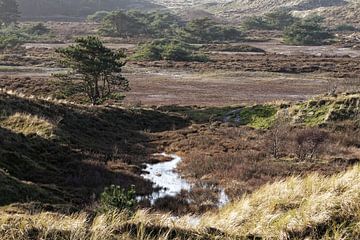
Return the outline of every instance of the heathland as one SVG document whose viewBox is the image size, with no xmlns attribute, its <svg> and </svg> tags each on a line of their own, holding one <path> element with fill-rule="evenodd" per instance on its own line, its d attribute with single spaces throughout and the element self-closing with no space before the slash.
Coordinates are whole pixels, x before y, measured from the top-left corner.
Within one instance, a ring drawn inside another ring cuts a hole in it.
<svg viewBox="0 0 360 240">
<path fill-rule="evenodd" d="M 28 8 L 26 14 L 21 14 L 27 3 L 19 0 L 18 13 L 13 0 L 0 0 L 0 9 L 12 14 L 0 16 L 0 239 L 259 239 L 360 239 L 360 88 L 360 35 L 356 21 L 348 22 L 340 17 L 336 25 L 329 25 L 332 15 L 322 14 L 358 4 L 354 2 L 324 1 L 296 1 L 272 1 L 265 12 L 265 1 L 226 1 L 216 4 L 196 5 L 207 18 L 185 16 L 183 9 L 164 1 L 143 1 L 115 3 L 111 1 L 83 3 L 50 1 L 38 8 Z M 175 175 L 185 186 L 173 186 L 168 197 L 160 194 L 169 191 L 153 184 L 147 176 L 151 167 L 160 169 L 153 177 L 166 180 Z M 174 169 L 160 170 L 175 157 L 181 160 Z M 250 6 L 255 6 L 260 12 L 248 12 Z M 244 11 L 248 13 L 235 21 L 236 16 Z M 133 11 L 134 6 L 141 6 L 143 11 Z M 228 17 L 230 9 L 236 13 L 232 18 Z M 126 10 L 111 11 L 120 6 Z"/>
</svg>

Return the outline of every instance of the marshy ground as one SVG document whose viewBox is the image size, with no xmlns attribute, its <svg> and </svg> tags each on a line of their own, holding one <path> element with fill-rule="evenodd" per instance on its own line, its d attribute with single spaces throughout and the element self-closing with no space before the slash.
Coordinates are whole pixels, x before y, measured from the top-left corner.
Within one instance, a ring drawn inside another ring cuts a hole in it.
<svg viewBox="0 0 360 240">
<path fill-rule="evenodd" d="M 322 227 L 342 222 L 339 232 L 359 220 L 356 190 L 359 170 L 356 165 L 360 161 L 358 115 L 359 105 L 360 50 L 344 48 L 340 44 L 317 47 L 292 47 L 282 44 L 276 39 L 265 42 L 246 42 L 251 46 L 263 49 L 265 53 L 253 52 L 224 52 L 215 45 L 209 46 L 210 62 L 128 61 L 123 74 L 129 79 L 131 88 L 121 106 L 109 102 L 100 107 L 89 106 L 85 98 L 53 77 L 53 73 L 64 71 L 56 61 L 55 49 L 72 43 L 74 36 L 94 33 L 96 26 L 88 23 L 56 23 L 48 22 L 49 26 L 58 37 L 56 41 L 28 43 L 13 51 L 5 52 L 0 56 L 0 138 L 0 185 L 12 187 L 0 188 L 1 204 L 5 217 L 0 219 L 0 223 L 8 223 L 0 232 L 16 238 L 15 225 L 26 224 L 29 236 L 42 236 L 41 228 L 49 218 L 53 225 L 46 230 L 50 237 L 75 231 L 77 239 L 93 237 L 95 227 L 110 226 L 103 231 L 129 239 L 140 234 L 156 235 L 167 234 L 175 239 L 208 239 L 212 237 L 233 238 L 238 235 L 253 238 L 260 236 L 275 238 L 282 235 L 300 237 L 333 235 L 322 232 Z M 184 160 L 176 167 L 179 174 L 194 186 L 191 191 L 184 190 L 178 195 L 159 199 L 151 206 L 148 200 L 141 201 L 140 207 L 151 208 L 151 213 L 140 211 L 130 221 L 122 215 L 92 217 L 97 195 L 108 185 L 115 184 L 125 187 L 134 184 L 138 195 L 151 195 L 154 191 L 152 183 L 143 178 L 145 165 L 170 160 L 153 156 L 163 152 L 178 154 Z M 137 41 L 106 38 L 107 46 L 117 49 L 123 48 L 131 54 Z M 219 189 L 223 189 L 233 203 L 221 210 L 217 210 Z M 174 215 L 205 214 L 195 219 L 189 217 L 175 218 L 158 212 L 170 212 Z M 281 112 L 286 112 L 287 121 L 277 123 L 276 118 Z M 262 218 L 261 230 L 257 229 L 257 218 Z M 84 231 L 70 226 L 74 220 Z M 53 213 L 50 217 L 41 212 L 44 208 Z M 274 137 L 281 139 L 274 150 Z M 302 222 L 292 223 L 300 216 L 304 217 Z M 355 92 L 352 94 L 335 94 L 344 91 Z M 350 216 L 346 214 L 354 209 L 358 212 Z M 354 236 L 359 233 L 356 227 L 352 228 Z M 266 219 L 276 219 L 270 224 L 266 224 Z M 320 205 L 325 201 L 332 202 L 327 206 Z M 81 210 L 87 213 L 70 215 Z M 154 226 L 153 221 L 158 221 L 160 226 Z M 37 220 L 30 225 L 31 218 Z M 234 213 L 238 218 L 231 220 Z M 303 154 L 310 151 L 312 155 Z"/>
</svg>

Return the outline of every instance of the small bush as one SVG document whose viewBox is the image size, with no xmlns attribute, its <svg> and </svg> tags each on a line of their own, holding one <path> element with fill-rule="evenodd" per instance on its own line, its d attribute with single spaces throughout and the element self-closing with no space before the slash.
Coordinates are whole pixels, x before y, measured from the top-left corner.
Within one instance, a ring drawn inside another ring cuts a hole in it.
<svg viewBox="0 0 360 240">
<path fill-rule="evenodd" d="M 140 46 L 133 56 L 132 58 L 136 60 L 143 60 L 152 61 L 163 60 L 184 61 L 199 61 L 203 62 L 208 60 L 207 56 L 202 55 L 194 54 L 195 49 L 190 45 L 180 41 L 174 40 L 168 40 L 165 39 L 161 40 L 156 40 L 146 44 Z"/>
<path fill-rule="evenodd" d="M 187 49 L 186 49 L 180 44 L 178 44 L 173 42 L 164 46 L 162 54 L 162 58 L 165 60 L 183 61 L 187 61 L 189 59 L 189 55 L 191 55 L 191 53 L 189 53 Z"/>
<path fill-rule="evenodd" d="M 204 43 L 223 42 L 227 41 L 234 42 L 244 39 L 245 35 L 238 29 L 234 27 L 230 26 L 226 26 L 220 25 L 208 18 L 201 19 L 196 19 L 187 23 L 185 27 L 179 30 L 178 37 L 182 40 L 189 43 Z"/>
<path fill-rule="evenodd" d="M 298 45 L 321 45 L 329 41 L 333 36 L 327 29 L 322 26 L 323 18 L 316 16 L 308 18 L 296 22 L 292 25 L 285 29 L 284 36 L 284 41 L 289 44 Z"/>
<path fill-rule="evenodd" d="M 328 138 L 328 134 L 325 132 L 321 130 L 317 129 L 306 129 L 297 133 L 295 137 L 295 142 L 297 146 L 296 154 L 298 159 L 298 160 L 302 161 L 307 160 L 312 160 L 314 157 L 319 151 L 322 145 L 326 140 Z"/>
<path fill-rule="evenodd" d="M 44 35 L 50 32 L 50 31 L 47 27 L 40 23 L 39 24 L 33 25 L 29 27 L 25 27 L 21 28 L 15 25 L 11 25 L 5 28 L 0 29 L 0 50 L 14 48 L 19 46 L 26 42 L 31 41 L 38 39 L 40 35 Z"/>
<path fill-rule="evenodd" d="M 336 26 L 335 30 L 338 31 L 357 31 L 358 29 L 352 25 L 348 24 L 343 24 Z"/>
<path fill-rule="evenodd" d="M 9 27 L 1 29 L 0 32 L 0 50 L 3 49 L 14 48 L 18 46 L 31 39 L 31 36 L 22 30 L 22 29 L 15 26 L 9 26 Z"/>
<path fill-rule="evenodd" d="M 290 26 L 299 20 L 293 16 L 292 15 L 289 10 L 283 9 L 280 10 L 272 12 L 269 13 L 264 16 L 265 21 L 270 29 L 275 30 L 283 30 L 287 27 Z"/>
<path fill-rule="evenodd" d="M 242 25 L 243 28 L 249 30 L 253 29 L 264 30 L 282 30 L 298 21 L 298 18 L 294 17 L 288 10 L 284 9 L 276 11 L 272 12 L 271 12 L 263 16 L 257 16 L 251 17 L 245 20 Z"/>
<path fill-rule="evenodd" d="M 112 185 L 109 187 L 105 188 L 104 192 L 101 194 L 100 203 L 100 211 L 105 212 L 116 210 L 124 210 L 129 212 L 133 212 L 135 208 L 137 203 L 136 198 L 136 192 L 133 186 L 132 186 L 130 190 L 126 190 L 118 186 Z"/>
<path fill-rule="evenodd" d="M 250 17 L 244 20 L 243 24 L 242 22 L 242 27 L 247 30 L 257 29 L 258 30 L 269 30 L 270 28 L 270 27 L 266 21 L 265 21 L 263 17 L 259 16 L 252 16 L 254 17 Z"/>
<path fill-rule="evenodd" d="M 146 13 L 138 11 L 114 11 L 107 14 L 98 12 L 98 14 L 89 16 L 88 19 L 94 19 L 94 20 L 102 18 L 102 26 L 100 30 L 100 34 L 121 37 L 142 37 L 142 36 L 158 38 L 163 37 L 174 36 L 177 28 L 183 26 L 182 20 L 178 17 L 168 12 L 156 12 Z"/>
</svg>

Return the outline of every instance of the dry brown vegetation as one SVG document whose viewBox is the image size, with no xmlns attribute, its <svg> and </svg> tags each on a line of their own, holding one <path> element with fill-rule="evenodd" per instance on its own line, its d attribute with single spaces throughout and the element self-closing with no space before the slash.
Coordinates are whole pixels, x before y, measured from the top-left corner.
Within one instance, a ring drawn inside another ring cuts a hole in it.
<svg viewBox="0 0 360 240">
<path fill-rule="evenodd" d="M 226 188 L 228 193 L 235 199 L 245 193 L 252 192 L 266 183 L 294 175 L 305 175 L 311 172 L 317 172 L 322 174 L 329 175 L 346 170 L 348 166 L 359 162 L 360 153 L 357 149 L 360 143 L 356 140 L 360 130 L 355 129 L 350 131 L 336 130 L 329 128 L 325 129 L 301 127 L 284 126 L 278 134 L 277 155 L 274 156 L 272 136 L 275 128 L 266 131 L 253 129 L 246 127 L 232 127 L 227 124 L 214 123 L 209 125 L 193 125 L 188 129 L 166 133 L 164 141 L 160 142 L 169 152 L 181 152 L 185 159 L 180 168 L 181 172 L 190 178 L 221 185 Z M 345 129 L 351 127 L 346 125 Z"/>
<path fill-rule="evenodd" d="M 173 104 L 211 106 L 220 106 L 244 103 L 262 103 L 280 100 L 294 101 L 303 100 L 315 95 L 329 92 L 332 85 L 338 91 L 359 90 L 359 59 L 348 56 L 343 56 L 334 48 L 330 47 L 326 50 L 301 48 L 300 52 L 283 46 L 276 42 L 269 43 L 255 43 L 251 45 L 274 51 L 265 54 L 245 53 L 234 53 L 226 54 L 217 52 L 210 54 L 212 61 L 206 63 L 161 61 L 149 62 L 129 62 L 126 67 L 124 73 L 129 80 L 132 91 L 128 92 L 124 103 L 130 105 L 169 105 Z M 2 55 L 0 59 L 0 80 L 0 87 L 9 90 L 15 90 L 23 93 L 45 97 L 51 96 L 58 99 L 65 99 L 80 103 L 86 103 L 86 97 L 78 93 L 76 83 L 68 83 L 60 82 L 50 74 L 60 71 L 53 48 L 66 45 L 51 45 L 47 46 L 35 46 Z M 115 44 L 114 48 L 120 48 L 121 44 Z M 326 51 L 331 52 L 329 56 L 324 55 Z M 323 56 L 316 56 L 319 52 Z"/>
<path fill-rule="evenodd" d="M 1 194 L 0 205 L 16 202 L 39 201 L 45 203 L 71 203 L 79 206 L 90 203 L 95 199 L 89 197 L 102 191 L 104 187 L 114 183 L 124 187 L 136 185 L 139 194 L 148 194 L 152 191 L 151 183 L 146 181 L 139 176 L 141 172 L 141 164 L 151 159 L 150 154 L 156 151 L 156 146 L 151 144 L 151 136 L 143 131 L 161 131 L 187 125 L 186 120 L 175 116 L 166 115 L 157 111 L 140 109 L 127 110 L 116 107 L 101 107 L 97 108 L 33 98 L 25 98 L 15 94 L 9 94 L 2 92 L 0 96 L 0 132 L 1 136 L 0 143 L 0 169 Z"/>
<path fill-rule="evenodd" d="M 208 213 L 200 217 L 186 216 L 179 218 L 175 218 L 167 214 L 150 214 L 145 211 L 138 211 L 134 216 L 129 218 L 128 215 L 114 212 L 103 215 L 92 216 L 84 212 L 71 215 L 36 211 L 29 209 L 22 209 L 17 206 L 13 206 L 1 209 L 0 222 L 0 239 L 70 239 L 74 240 L 81 239 L 149 239 L 258 239 L 356 239 L 360 238 L 359 221 L 359 166 L 355 166 L 346 172 L 329 177 L 325 177 L 313 174 L 304 178 L 292 177 L 272 184 L 268 184 L 252 194 L 230 204 L 216 213 Z"/>
<path fill-rule="evenodd" d="M 359 184 L 360 135 L 358 114 L 360 102 L 359 93 L 337 95 L 338 91 L 360 91 L 360 51 L 350 50 L 343 52 L 335 46 L 313 48 L 285 46 L 277 41 L 249 43 L 250 48 L 257 47 L 266 51 L 240 53 L 241 47 L 225 45 L 205 46 L 212 60 L 206 63 L 161 61 L 149 62 L 129 62 L 125 70 L 132 89 L 121 106 L 110 101 L 100 107 L 89 107 L 83 95 L 77 93 L 76 84 L 60 83 L 51 74 L 62 70 L 56 60 L 53 49 L 71 44 L 74 36 L 94 33 L 96 26 L 88 23 L 50 23 L 46 24 L 58 38 L 48 39 L 48 43 L 31 43 L 12 51 L 8 51 L 0 56 L 0 206 L 0 239 L 72 239 L 333 239 L 356 239 L 360 237 L 359 221 Z M 152 209 L 148 211 L 139 210 L 131 217 L 124 213 L 99 214 L 95 212 L 97 197 L 104 187 L 113 184 L 126 188 L 134 184 L 139 195 L 147 195 L 153 191 L 153 185 L 142 178 L 143 164 L 169 160 L 155 158 L 151 155 L 162 151 L 178 153 L 184 160 L 178 168 L 180 174 L 195 184 L 191 191 L 183 191 L 177 196 L 158 199 L 152 207 L 146 199 L 138 206 Z M 223 187 L 233 201 L 224 208 L 217 210 L 218 186 Z M 134 45 L 119 39 L 105 38 L 111 48 L 127 48 L 128 53 L 132 53 Z M 278 37 L 278 32 L 256 33 L 261 39 Z M 310 97 L 322 93 L 331 94 L 306 101 Z M 279 115 L 279 110 L 287 110 L 288 116 Z M 182 216 L 193 212 L 200 216 Z"/>
</svg>

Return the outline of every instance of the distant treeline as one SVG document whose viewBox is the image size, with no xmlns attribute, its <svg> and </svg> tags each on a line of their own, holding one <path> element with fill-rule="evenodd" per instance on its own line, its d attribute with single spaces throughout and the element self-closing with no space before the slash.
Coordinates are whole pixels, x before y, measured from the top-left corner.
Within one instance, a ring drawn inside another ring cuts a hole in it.
<svg viewBox="0 0 360 240">
<path fill-rule="evenodd" d="M 18 0 L 20 13 L 22 18 L 31 19 L 51 18 L 72 17 L 81 17 L 81 18 L 100 10 L 105 10 L 128 9 L 132 8 L 143 9 L 154 9 L 160 7 L 156 5 L 151 3 L 146 0 Z"/>
</svg>

